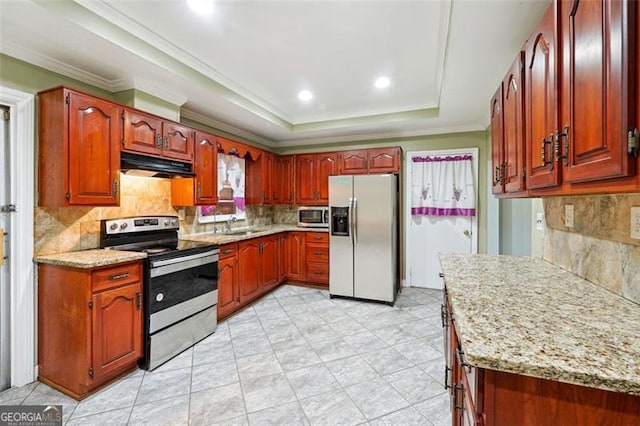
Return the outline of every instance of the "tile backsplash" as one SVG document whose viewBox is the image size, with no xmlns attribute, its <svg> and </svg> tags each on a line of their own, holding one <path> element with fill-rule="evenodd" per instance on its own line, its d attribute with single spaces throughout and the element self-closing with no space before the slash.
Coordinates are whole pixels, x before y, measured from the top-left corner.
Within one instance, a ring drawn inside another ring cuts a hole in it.
<svg viewBox="0 0 640 426">
<path fill-rule="evenodd" d="M 543 258 L 586 279 L 634 302 L 640 303 L 640 240 L 630 238 L 630 208 L 640 206 L 640 193 L 624 194 L 543 198 L 547 230 L 544 240 Z M 574 213 L 574 225 L 571 229 L 565 226 L 565 205 L 573 205 Z"/>
<path fill-rule="evenodd" d="M 171 183 L 169 179 L 144 177 L 121 174 L 121 198 L 119 207 L 67 207 L 52 209 L 36 207 L 34 212 L 35 256 L 40 255 L 99 248 L 100 220 L 133 216 L 156 215 L 178 215 L 178 211 L 171 204 Z M 277 223 L 295 224 L 297 219 L 295 206 L 247 206 L 247 220 L 235 222 L 232 227 L 257 226 Z M 198 223 L 195 207 L 184 208 L 186 218 L 180 222 L 180 232 L 184 234 L 213 232 L 215 223 Z"/>
</svg>

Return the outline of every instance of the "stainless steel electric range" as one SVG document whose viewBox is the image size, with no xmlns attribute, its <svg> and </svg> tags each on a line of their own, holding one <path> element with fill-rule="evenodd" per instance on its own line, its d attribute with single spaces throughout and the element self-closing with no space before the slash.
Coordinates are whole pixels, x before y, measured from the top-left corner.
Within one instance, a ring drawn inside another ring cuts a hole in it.
<svg viewBox="0 0 640 426">
<path fill-rule="evenodd" d="M 153 217 L 135 217 L 106 220 L 101 220 L 101 248 L 145 252 L 149 256 L 143 261 L 144 339 L 144 357 L 139 364 L 142 368 L 152 370 L 215 331 L 217 326 L 217 290 L 219 249 L 216 245 L 178 240 L 179 220 L 174 216 L 155 216 Z"/>
</svg>

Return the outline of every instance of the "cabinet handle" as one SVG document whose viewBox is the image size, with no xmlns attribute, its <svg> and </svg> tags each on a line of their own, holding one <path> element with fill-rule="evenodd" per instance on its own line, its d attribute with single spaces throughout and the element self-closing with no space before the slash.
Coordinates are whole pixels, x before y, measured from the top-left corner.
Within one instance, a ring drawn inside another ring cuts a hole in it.
<svg viewBox="0 0 640 426">
<path fill-rule="evenodd" d="M 162 149 L 162 137 L 159 133 L 156 138 L 156 146 L 158 150 Z"/>
<path fill-rule="evenodd" d="M 449 372 L 453 370 L 450 367 L 446 366 L 445 365 L 444 378 L 444 386 L 445 390 L 451 388 L 451 385 L 449 385 Z"/>
<path fill-rule="evenodd" d="M 473 368 L 472 365 L 467 362 L 466 361 L 464 352 L 459 348 L 457 349 L 456 349 L 459 359 L 460 357 L 460 362 L 462 366 L 462 367 L 467 369 L 470 374 Z"/>
<path fill-rule="evenodd" d="M 499 172 L 500 168 L 500 166 L 495 166 L 494 171 L 494 184 L 496 184 L 500 182 Z"/>
<path fill-rule="evenodd" d="M 320 236 L 314 236 L 314 239 L 317 240 L 322 240 L 322 237 Z"/>
<path fill-rule="evenodd" d="M 549 170 L 553 170 L 553 161 L 547 161 L 546 146 L 550 144 L 553 149 L 554 134 L 550 134 L 549 137 L 549 141 L 545 138 L 542 139 L 541 146 L 541 159 L 542 165 L 543 167 L 548 165 L 549 166 Z"/>
<path fill-rule="evenodd" d="M 569 126 L 565 125 L 562 132 L 556 132 L 555 137 L 555 152 L 556 154 L 555 161 L 559 161 L 562 159 L 564 160 L 563 163 L 565 166 L 569 166 Z M 561 149 L 560 140 L 564 138 L 564 154 L 561 153 Z"/>
<path fill-rule="evenodd" d="M 316 275 L 323 275 L 323 272 L 321 271 L 314 271 L 313 274 Z"/>
<path fill-rule="evenodd" d="M 201 182 L 199 182 L 197 183 L 196 198 L 199 199 L 200 199 L 201 195 Z"/>
<path fill-rule="evenodd" d="M 223 249 L 223 254 L 230 254 L 234 251 L 231 249 L 225 249 L 224 251 Z"/>
<path fill-rule="evenodd" d="M 123 272 L 125 273 L 120 273 L 111 275 L 107 278 L 112 281 L 122 279 L 129 277 L 130 274 L 127 272 Z"/>
<path fill-rule="evenodd" d="M 314 251 L 314 255 L 322 255 L 322 251 Z"/>
<path fill-rule="evenodd" d="M 113 184 L 113 195 L 116 196 L 117 196 L 118 192 L 118 180 L 116 179 L 114 179 Z"/>
<path fill-rule="evenodd" d="M 165 136 L 164 139 L 164 149 L 167 150 L 168 150 L 169 146 L 169 140 L 168 136 Z"/>
<path fill-rule="evenodd" d="M 463 391 L 463 385 L 462 383 L 459 385 L 454 385 L 452 386 L 453 394 L 453 401 L 454 409 L 457 410 L 463 410 L 463 407 L 462 403 L 459 407 L 458 402 L 458 400 L 457 395 L 458 391 Z"/>
<path fill-rule="evenodd" d="M 139 310 L 141 309 L 141 294 L 142 293 L 138 292 L 136 294 L 136 309 Z"/>
<path fill-rule="evenodd" d="M 289 201 L 292 201 L 293 199 L 293 191 L 290 191 L 289 197 Z"/>
</svg>

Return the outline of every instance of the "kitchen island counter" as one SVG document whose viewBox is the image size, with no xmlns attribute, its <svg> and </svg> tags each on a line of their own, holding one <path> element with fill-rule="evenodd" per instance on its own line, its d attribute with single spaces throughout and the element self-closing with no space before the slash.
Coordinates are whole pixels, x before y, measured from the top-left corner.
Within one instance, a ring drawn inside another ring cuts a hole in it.
<svg viewBox="0 0 640 426">
<path fill-rule="evenodd" d="M 441 254 L 440 258 L 447 292 L 458 334 L 467 362 L 477 367 L 635 395 L 640 394 L 640 306 L 541 259 L 505 256 Z"/>
</svg>

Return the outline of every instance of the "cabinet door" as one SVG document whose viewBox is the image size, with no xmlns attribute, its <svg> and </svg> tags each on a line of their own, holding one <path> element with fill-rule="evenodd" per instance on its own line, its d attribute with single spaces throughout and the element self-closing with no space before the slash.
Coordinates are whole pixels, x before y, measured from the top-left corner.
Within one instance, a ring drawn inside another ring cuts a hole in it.
<svg viewBox="0 0 640 426">
<path fill-rule="evenodd" d="M 118 115 L 119 107 L 112 103 L 81 94 L 70 92 L 69 97 L 69 179 L 68 198 L 70 204 L 103 205 L 119 205 L 119 165 L 120 161 L 118 137 L 120 133 Z"/>
<path fill-rule="evenodd" d="M 195 183 L 196 187 L 195 200 L 195 204 L 200 205 L 209 205 L 217 203 L 217 143 L 214 136 L 204 132 L 196 131 L 194 169 L 196 174 Z"/>
<path fill-rule="evenodd" d="M 491 120 L 492 174 L 492 193 L 499 194 L 504 192 L 504 188 L 502 176 L 504 152 L 503 151 L 504 144 L 503 119 L 503 112 L 502 108 L 503 100 L 503 86 L 502 82 L 491 100 Z"/>
<path fill-rule="evenodd" d="M 299 205 L 311 205 L 315 203 L 316 185 L 316 170 L 315 155 L 311 154 L 305 154 L 301 155 L 296 155 L 296 203 Z"/>
<path fill-rule="evenodd" d="M 287 255 L 287 245 L 286 243 L 287 237 L 285 233 L 283 233 L 278 235 L 278 282 L 282 283 L 282 282 L 286 281 L 287 275 L 286 261 Z"/>
<path fill-rule="evenodd" d="M 504 166 L 503 170 L 504 186 L 504 191 L 508 193 L 522 191 L 524 188 L 525 181 L 523 176 L 525 156 L 523 99 L 522 92 L 522 78 L 524 62 L 524 52 L 521 53 L 512 65 L 503 83 L 503 135 L 504 139 L 503 146 L 504 152 L 503 156 Z"/>
<path fill-rule="evenodd" d="M 260 267 L 259 263 L 260 259 L 260 243 L 258 239 L 241 242 L 239 245 L 238 256 L 238 278 L 240 303 L 252 297 L 257 293 L 261 279 Z"/>
<path fill-rule="evenodd" d="M 537 28 L 532 34 L 526 44 L 525 55 L 525 77 L 526 85 L 525 108 L 525 115 L 527 155 L 527 185 L 529 189 L 555 186 L 559 185 L 560 169 L 554 162 L 554 134 L 557 130 L 556 85 L 555 47 L 556 35 L 556 26 L 554 4 L 550 4 Z"/>
<path fill-rule="evenodd" d="M 305 271 L 305 234 L 302 232 L 288 232 L 285 251 L 286 255 L 286 259 L 287 279 L 295 281 L 304 281 L 305 277 L 304 273 Z"/>
<path fill-rule="evenodd" d="M 262 239 L 261 254 L 261 259 L 260 259 L 262 274 L 261 287 L 271 287 L 277 284 L 279 279 L 278 262 L 278 249 L 279 245 L 277 236 L 270 236 Z"/>
<path fill-rule="evenodd" d="M 92 313 L 92 356 L 93 380 L 97 379 L 110 372 L 124 365 L 135 361 L 141 356 L 142 338 L 141 283 L 137 283 L 94 294 L 92 300 L 93 304 Z"/>
<path fill-rule="evenodd" d="M 337 155 L 334 153 L 326 153 L 324 154 L 317 154 L 316 160 L 317 172 L 317 178 L 316 183 L 317 187 L 316 193 L 317 195 L 315 204 L 324 205 L 328 205 L 328 177 L 332 175 L 336 175 L 338 170 L 337 165 Z"/>
<path fill-rule="evenodd" d="M 339 173 L 344 175 L 355 174 L 366 174 L 368 171 L 368 159 L 367 150 L 357 150 L 353 151 L 347 151 L 339 153 Z"/>
<path fill-rule="evenodd" d="M 400 149 L 396 147 L 390 148 L 381 148 L 368 150 L 368 174 L 391 173 L 398 173 L 400 165 Z"/>
<path fill-rule="evenodd" d="M 275 197 L 274 190 L 274 183 L 273 181 L 275 164 L 274 163 L 274 155 L 270 153 L 264 152 L 262 155 L 262 204 L 271 204 L 275 202 L 274 197 Z"/>
<path fill-rule="evenodd" d="M 631 97 L 634 75 L 630 72 L 634 67 L 632 51 L 634 38 L 630 32 L 634 27 L 636 2 L 608 0 L 596 1 L 575 1 L 561 0 L 559 4 L 559 10 L 562 46 L 562 78 L 560 82 L 562 103 L 562 126 L 568 124 L 568 139 L 561 139 L 561 154 L 567 157 L 563 174 L 563 182 L 580 182 L 633 175 L 635 171 L 633 158 L 627 154 L 627 132 L 636 126 L 631 115 L 635 100 Z"/>
<path fill-rule="evenodd" d="M 160 156 L 162 155 L 162 120 L 158 118 L 136 111 L 124 109 L 124 130 L 123 145 L 122 149 L 136 153 L 142 153 Z"/>
<path fill-rule="evenodd" d="M 294 161 L 293 156 L 276 156 L 274 163 L 274 171 L 272 179 L 273 187 L 273 202 L 279 204 L 293 204 L 295 200 L 294 197 L 294 184 L 295 178 L 293 173 L 294 167 Z"/>
<path fill-rule="evenodd" d="M 188 162 L 193 162 L 194 142 L 194 133 L 193 129 L 179 124 L 168 122 L 163 122 L 163 156 Z"/>
<path fill-rule="evenodd" d="M 225 317 L 234 311 L 239 305 L 238 272 L 238 258 L 234 256 L 218 260 L 218 266 L 219 270 L 218 281 L 218 300 L 217 315 L 219 319 Z"/>
</svg>

